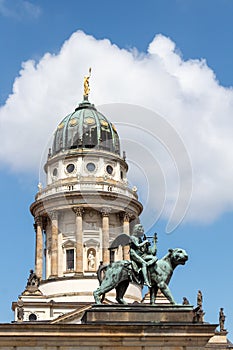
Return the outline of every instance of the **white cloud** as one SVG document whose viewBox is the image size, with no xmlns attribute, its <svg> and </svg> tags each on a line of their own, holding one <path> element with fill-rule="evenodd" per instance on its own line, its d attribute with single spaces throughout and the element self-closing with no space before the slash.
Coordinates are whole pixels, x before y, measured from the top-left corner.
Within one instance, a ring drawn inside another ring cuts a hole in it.
<svg viewBox="0 0 233 350">
<path fill-rule="evenodd" d="M 156 112 L 164 117 L 182 139 L 192 162 L 193 174 L 193 194 L 186 220 L 205 221 L 214 220 L 223 213 L 233 209 L 233 158 L 232 154 L 233 144 L 232 132 L 233 128 L 233 90 L 220 86 L 213 71 L 209 68 L 204 60 L 183 60 L 176 50 L 174 42 L 161 35 L 156 36 L 149 46 L 146 54 L 138 53 L 136 49 L 130 51 L 119 48 L 108 40 L 98 40 L 81 32 L 76 32 L 65 42 L 58 55 L 45 54 L 39 62 L 28 61 L 23 64 L 19 76 L 15 80 L 12 93 L 0 111 L 0 135 L 1 139 L 0 160 L 9 164 L 16 171 L 26 171 L 37 168 L 44 147 L 59 121 L 74 108 L 82 98 L 82 81 L 90 65 L 92 69 L 90 100 L 97 105 L 115 103 L 127 103 L 144 107 Z M 133 133 L 136 141 L 152 151 L 153 164 L 142 164 L 146 170 L 153 171 L 153 165 L 157 162 L 165 179 L 167 201 L 165 203 L 164 212 L 169 216 L 176 200 L 178 178 L 176 168 L 171 156 L 166 155 L 166 149 L 138 131 Z M 130 115 L 126 121 L 132 124 L 137 121 L 146 131 L 156 130 L 156 118 Z M 148 191 L 151 203 L 156 203 L 160 189 L 148 186 Z M 137 154 L 133 153 L 136 148 L 130 147 L 129 161 L 139 162 L 140 155 L 137 148 Z M 133 180 L 134 184 L 144 184 L 137 174 Z M 114 121 L 123 122 L 120 117 L 114 116 Z M 155 208 L 149 207 L 148 216 Z M 119 124 L 119 131 L 123 133 L 123 127 Z M 183 159 L 175 159 L 180 165 Z M 122 138 L 127 142 L 125 134 Z M 184 171 L 182 175 L 185 182 Z"/>
<path fill-rule="evenodd" d="M 20 20 L 26 18 L 32 18 L 34 19 L 39 17 L 41 13 L 41 8 L 37 5 L 34 4 L 29 1 L 25 0 L 14 0 L 14 2 L 10 2 L 5 0 L 0 0 L 0 15 L 7 17 L 16 19 Z"/>
</svg>

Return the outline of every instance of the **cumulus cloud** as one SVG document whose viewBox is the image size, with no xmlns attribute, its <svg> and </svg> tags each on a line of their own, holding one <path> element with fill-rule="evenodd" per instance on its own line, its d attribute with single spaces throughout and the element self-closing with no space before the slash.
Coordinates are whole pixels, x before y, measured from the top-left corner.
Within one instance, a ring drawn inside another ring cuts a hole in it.
<svg viewBox="0 0 233 350">
<path fill-rule="evenodd" d="M 138 105 L 149 111 L 127 115 L 122 119 L 123 111 L 119 109 L 121 116 L 116 114 L 111 118 L 111 109 L 100 107 L 112 121 L 118 124 L 119 132 L 123 139 L 124 147 L 128 148 L 128 159 L 132 169 L 137 164 L 139 170 L 131 174 L 133 185 L 146 187 L 147 191 L 141 193 L 144 203 L 150 202 L 146 215 L 159 215 L 161 210 L 165 216 L 170 216 L 178 195 L 180 176 L 185 186 L 191 179 L 190 171 L 185 172 L 185 163 L 190 157 L 192 165 L 192 180 L 193 190 L 189 209 L 185 220 L 202 221 L 212 221 L 224 213 L 233 209 L 233 158 L 231 150 L 233 146 L 232 132 L 233 128 L 233 92 L 231 88 L 222 87 L 218 82 L 213 71 L 209 68 L 204 59 L 184 61 L 176 49 L 175 43 L 165 36 L 157 35 L 149 45 L 147 53 L 140 53 L 135 49 L 129 50 L 121 49 L 107 40 L 99 40 L 78 31 L 65 42 L 57 55 L 46 53 L 39 62 L 29 60 L 23 64 L 18 76 L 15 80 L 12 93 L 0 110 L 0 133 L 1 139 L 0 160 L 11 165 L 13 171 L 27 171 L 37 167 L 44 149 L 50 139 L 54 129 L 61 119 L 75 108 L 82 98 L 82 81 L 90 65 L 92 69 L 90 100 L 97 105 L 124 104 Z M 169 131 L 161 136 L 160 131 L 156 131 L 157 116 L 161 116 L 175 133 L 169 140 Z M 175 134 L 182 140 L 187 155 L 187 159 L 179 148 L 174 153 L 169 142 Z M 135 142 L 146 149 L 147 154 L 140 163 L 140 149 L 132 146 Z M 145 174 L 153 172 L 158 181 L 150 185 Z M 159 197 L 162 203 L 160 209 L 155 206 Z M 180 193 L 182 201 L 189 203 L 184 194 Z M 132 129 L 136 123 L 137 131 Z M 148 135 L 152 129 L 154 135 Z M 126 136 L 124 130 L 130 131 Z"/>
</svg>

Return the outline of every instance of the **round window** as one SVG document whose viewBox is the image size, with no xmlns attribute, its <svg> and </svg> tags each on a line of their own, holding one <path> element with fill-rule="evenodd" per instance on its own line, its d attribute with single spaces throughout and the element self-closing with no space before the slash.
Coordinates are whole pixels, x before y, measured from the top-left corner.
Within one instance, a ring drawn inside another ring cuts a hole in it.
<svg viewBox="0 0 233 350">
<path fill-rule="evenodd" d="M 72 173 L 73 172 L 75 168 L 74 164 L 68 164 L 66 168 L 66 169 L 68 173 Z"/>
<path fill-rule="evenodd" d="M 36 321 L 37 319 L 37 318 L 36 314 L 32 313 L 29 315 L 29 321 Z"/>
<path fill-rule="evenodd" d="M 54 168 L 53 171 L 53 176 L 57 176 L 58 172 L 57 168 Z"/>
<path fill-rule="evenodd" d="M 86 167 L 89 172 L 94 172 L 96 167 L 95 164 L 90 162 L 90 163 L 87 164 Z"/>
<path fill-rule="evenodd" d="M 107 165 L 106 169 L 109 174 L 112 174 L 113 172 L 113 167 L 111 165 Z"/>
</svg>

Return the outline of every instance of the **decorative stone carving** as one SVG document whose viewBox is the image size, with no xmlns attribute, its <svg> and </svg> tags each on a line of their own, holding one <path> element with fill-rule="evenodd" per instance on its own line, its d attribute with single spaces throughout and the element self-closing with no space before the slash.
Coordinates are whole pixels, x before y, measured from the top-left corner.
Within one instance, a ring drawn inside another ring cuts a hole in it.
<svg viewBox="0 0 233 350">
<path fill-rule="evenodd" d="M 22 322 L 24 319 L 24 310 L 23 306 L 24 304 L 22 300 L 20 299 L 18 299 L 17 304 L 17 320 L 18 322 Z"/>
<path fill-rule="evenodd" d="M 48 214 L 51 220 L 57 220 L 58 218 L 58 212 L 54 210 L 55 211 L 52 211 L 48 212 Z"/>
<path fill-rule="evenodd" d="M 25 290 L 22 295 L 29 295 L 31 294 L 42 295 L 41 291 L 39 290 L 40 280 L 40 279 L 33 270 L 30 270 L 30 272 L 27 283 Z"/>
<path fill-rule="evenodd" d="M 126 212 L 120 212 L 119 215 L 120 219 L 126 222 L 129 222 L 131 218 L 132 219 L 134 216 L 134 214 L 128 211 L 124 211 Z"/>
<path fill-rule="evenodd" d="M 74 207 L 73 210 L 75 212 L 76 216 L 82 217 L 82 216 L 84 212 L 84 211 L 83 207 Z"/>
<path fill-rule="evenodd" d="M 33 270 L 30 270 L 30 275 L 29 275 L 27 284 L 26 288 L 28 289 L 30 287 L 36 287 L 38 288 L 40 283 L 40 279 Z"/>
<path fill-rule="evenodd" d="M 102 216 L 104 217 L 108 217 L 111 211 L 111 209 L 107 207 L 103 207 L 101 210 Z"/>
<path fill-rule="evenodd" d="M 132 215 L 128 212 L 125 212 L 124 215 L 124 220 L 125 222 L 129 222 Z"/>
<path fill-rule="evenodd" d="M 35 216 L 35 223 L 36 225 L 40 225 L 42 228 L 43 222 L 43 218 L 41 216 L 37 216 L 36 218 Z"/>
</svg>

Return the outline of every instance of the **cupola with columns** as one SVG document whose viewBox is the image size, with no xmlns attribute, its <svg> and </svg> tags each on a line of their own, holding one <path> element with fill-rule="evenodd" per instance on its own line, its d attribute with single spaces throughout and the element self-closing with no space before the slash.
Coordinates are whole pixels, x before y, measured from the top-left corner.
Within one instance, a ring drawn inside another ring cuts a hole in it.
<svg viewBox="0 0 233 350">
<path fill-rule="evenodd" d="M 96 271 L 101 261 L 105 264 L 110 263 L 110 245 L 122 233 L 129 235 L 132 228 L 142 211 L 142 205 L 139 201 L 135 190 L 129 187 L 127 177 L 128 166 L 125 157 L 125 151 L 121 155 L 119 137 L 115 126 L 89 102 L 89 82 L 91 70 L 88 75 L 84 79 L 84 93 L 83 100 L 73 112 L 65 117 L 59 124 L 54 134 L 52 149 L 49 149 L 48 156 L 44 169 L 46 173 L 46 183 L 44 187 L 40 185 L 34 201 L 30 208 L 31 212 L 35 219 L 36 246 L 35 255 L 35 273 L 40 279 L 40 287 L 34 294 L 27 290 L 19 297 L 24 306 L 25 321 L 29 319 L 31 314 L 35 314 L 36 319 L 52 319 L 75 308 L 76 303 L 94 302 L 92 291 L 98 286 Z M 128 289 L 126 297 L 131 302 L 141 300 L 141 291 L 139 287 L 132 285 Z M 128 259 L 128 250 L 123 248 L 121 253 L 112 251 L 111 260 L 121 258 Z M 55 311 L 51 313 L 51 300 Z M 17 304 L 15 304 L 15 319 L 16 315 Z"/>
</svg>

